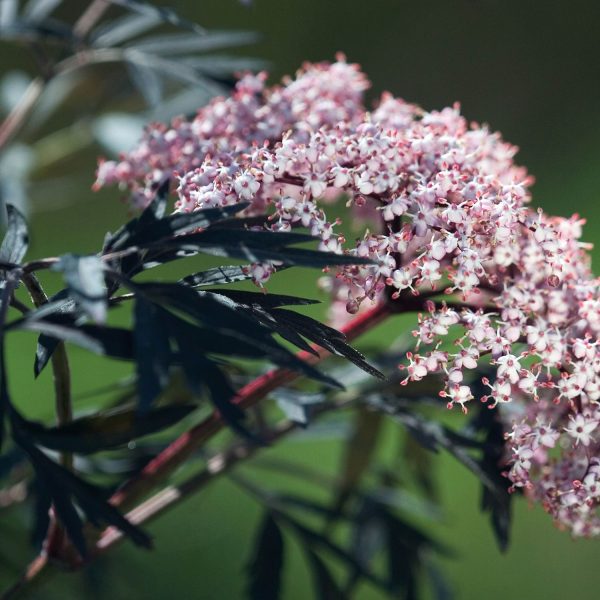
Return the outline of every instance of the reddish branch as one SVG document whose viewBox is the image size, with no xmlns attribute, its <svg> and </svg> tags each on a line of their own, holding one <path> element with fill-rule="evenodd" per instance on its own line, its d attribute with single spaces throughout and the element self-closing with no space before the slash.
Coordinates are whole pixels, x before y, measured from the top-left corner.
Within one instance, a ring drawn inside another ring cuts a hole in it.
<svg viewBox="0 0 600 600">
<path fill-rule="evenodd" d="M 183 434 L 146 465 L 140 473 L 122 486 L 110 499 L 113 504 L 124 507 L 130 506 L 152 489 L 186 460 L 201 446 L 224 427 L 224 422 L 216 411 L 204 421 Z M 250 408 L 272 391 L 298 378 L 300 373 L 284 369 L 274 369 L 254 380 L 239 390 L 231 402 L 245 409 Z M 390 316 L 393 312 L 389 304 L 381 303 L 365 313 L 354 318 L 342 331 L 350 341 L 356 338 Z M 311 364 L 317 363 L 329 355 L 327 351 L 320 349 L 319 357 L 304 351 L 298 354 L 299 358 Z"/>
<path fill-rule="evenodd" d="M 113 504 L 127 510 L 160 483 L 205 443 L 224 428 L 224 423 L 217 411 L 205 420 L 180 436 L 145 466 L 142 471 L 123 485 L 110 499 Z M 349 342 L 355 339 L 393 314 L 423 309 L 425 300 L 429 298 L 429 293 L 416 297 L 408 295 L 392 302 L 388 301 L 381 302 L 368 311 L 356 317 L 341 329 Z M 238 391 L 232 402 L 244 409 L 252 407 L 272 391 L 299 378 L 300 373 L 284 369 L 274 369 L 252 381 Z M 328 356 L 330 352 L 314 346 L 319 352 L 318 356 L 305 352 L 299 352 L 298 357 L 310 364 L 316 364 Z M 448 303 L 459 310 L 467 305 L 459 303 Z"/>
</svg>

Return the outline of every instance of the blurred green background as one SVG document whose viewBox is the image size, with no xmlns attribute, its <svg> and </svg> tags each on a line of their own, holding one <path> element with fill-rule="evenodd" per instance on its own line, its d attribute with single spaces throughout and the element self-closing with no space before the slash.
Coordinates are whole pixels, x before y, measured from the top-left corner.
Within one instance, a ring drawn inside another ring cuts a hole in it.
<svg viewBox="0 0 600 600">
<path fill-rule="evenodd" d="M 588 219 L 584 237 L 591 242 L 600 240 L 600 168 L 600 39 L 598 32 L 600 5 L 597 1 L 450 0 L 408 1 L 255 0 L 249 7 L 233 0 L 164 1 L 182 14 L 210 28 L 240 28 L 261 32 L 262 42 L 243 52 L 271 61 L 274 80 L 293 71 L 305 60 L 331 59 L 340 50 L 363 67 L 373 83 L 372 99 L 385 89 L 427 108 L 439 108 L 459 100 L 467 118 L 488 123 L 521 148 L 518 158 L 537 177 L 533 201 L 551 213 L 566 215 L 577 212 Z M 33 596 L 37 598 L 152 599 L 171 598 L 242 599 L 245 571 L 260 508 L 229 481 L 222 480 L 149 527 L 156 538 L 156 550 L 149 554 L 125 544 L 82 574 L 60 576 Z M 443 514 L 433 530 L 458 553 L 443 564 L 459 600 L 507 598 L 556 600 L 576 594 L 580 600 L 598 599 L 600 584 L 597 541 L 574 541 L 556 529 L 540 509 L 517 501 L 511 547 L 505 555 L 498 552 L 485 516 L 478 511 L 479 489 L 476 480 L 448 457 L 436 457 Z M 33 240 L 30 257 L 46 256 L 67 251 L 96 251 L 106 230 L 114 229 L 127 215 L 115 189 L 92 195 L 90 189 L 98 147 L 62 162 L 46 189 L 34 191 L 32 220 Z M 30 376 L 34 338 L 22 336 L 11 341 L 9 359 L 17 401 L 39 417 L 51 416 L 50 373 L 33 383 Z M 284 456 L 335 473 L 343 440 L 308 434 L 296 436 L 266 455 Z M 0 585 L 10 581 L 31 552 L 23 538 L 22 513 L 14 511 L 0 515 Z M 74 350 L 75 389 L 79 391 L 91 390 L 129 372 L 125 365 L 108 363 Z M 298 551 L 288 554 L 284 598 L 294 600 L 313 598 L 310 577 Z M 319 273 L 310 272 L 276 277 L 269 289 L 307 295 Z M 3 48 L 0 52 L 0 74 L 26 61 Z M 255 473 L 277 490 L 292 485 L 288 479 Z M 394 431 L 390 431 L 381 453 L 394 453 Z M 357 598 L 379 598 L 372 590 L 363 587 Z M 70 2 L 73 13 L 85 3 Z M 67 112 L 58 118 L 68 122 L 73 116 Z M 385 339 L 376 331 L 369 340 Z"/>
</svg>

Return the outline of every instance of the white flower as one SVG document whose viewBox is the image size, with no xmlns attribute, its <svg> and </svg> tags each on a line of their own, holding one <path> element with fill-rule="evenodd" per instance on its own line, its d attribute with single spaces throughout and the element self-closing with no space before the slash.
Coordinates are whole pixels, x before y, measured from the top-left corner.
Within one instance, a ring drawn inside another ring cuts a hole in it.
<svg viewBox="0 0 600 600">
<path fill-rule="evenodd" d="M 247 170 L 235 179 L 234 184 L 234 188 L 240 199 L 245 200 L 252 200 L 260 187 L 260 184 Z"/>
<path fill-rule="evenodd" d="M 515 356 L 511 354 L 507 354 L 497 358 L 495 361 L 498 366 L 497 373 L 498 377 L 508 379 L 512 384 L 516 384 L 520 378 L 520 368 L 519 359 Z"/>
<path fill-rule="evenodd" d="M 598 425 L 598 421 L 591 418 L 586 418 L 583 414 L 579 413 L 574 417 L 570 416 L 571 426 L 564 429 L 569 435 L 575 438 L 577 444 L 581 443 L 587 447 L 593 439 L 590 434 L 595 430 Z"/>
</svg>

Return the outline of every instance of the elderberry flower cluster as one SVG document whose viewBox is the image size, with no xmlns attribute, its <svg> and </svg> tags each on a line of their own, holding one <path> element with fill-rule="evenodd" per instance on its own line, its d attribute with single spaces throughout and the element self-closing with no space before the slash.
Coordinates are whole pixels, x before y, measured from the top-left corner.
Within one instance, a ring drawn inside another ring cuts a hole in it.
<svg viewBox="0 0 600 600">
<path fill-rule="evenodd" d="M 594 435 L 600 423 L 600 407 L 595 403 L 590 403 L 582 409 L 571 410 L 571 406 L 554 402 L 544 396 L 539 402 L 520 407 L 523 412 L 521 419 L 514 422 L 510 431 L 506 434 L 509 465 L 507 475 L 512 483 L 512 489 L 522 488 L 530 498 L 539 501 L 561 527 L 569 529 L 576 536 L 600 536 L 600 517 L 597 512 L 600 501 L 600 445 Z"/>
<path fill-rule="evenodd" d="M 176 119 L 170 124 L 149 125 L 138 147 L 119 161 L 99 164 L 96 186 L 116 183 L 130 191 L 135 205 L 144 206 L 163 179 L 176 175 L 177 212 L 248 202 L 247 215 L 268 215 L 267 228 L 280 232 L 303 226 L 319 239 L 322 249 L 374 259 L 374 265 L 341 267 L 327 282 L 334 296 L 336 323 L 373 302 L 389 302 L 401 311 L 420 308 L 415 351 L 407 355 L 405 384 L 435 373 L 444 376 L 443 398 L 464 410 L 475 397 L 493 407 L 510 403 L 523 409 L 506 411 L 508 477 L 513 485 L 541 501 L 556 520 L 578 535 L 598 535 L 600 456 L 600 354 L 597 339 L 600 328 L 600 298 L 581 236 L 583 221 L 548 216 L 529 207 L 532 178 L 512 161 L 517 150 L 485 126 L 467 122 L 456 106 L 430 112 L 385 93 L 371 112 L 362 101 L 369 82 L 359 69 L 340 56 L 335 63 L 305 64 L 295 78 L 267 88 L 265 74 L 243 76 L 230 97 L 216 99 L 190 120 Z M 328 218 L 326 208 L 342 197 L 357 219 L 373 225 L 353 244 L 340 233 L 339 220 Z M 259 286 L 266 282 L 277 265 L 255 263 L 250 269 Z M 487 392 L 482 396 L 477 392 L 482 383 Z M 487 377 L 476 375 L 483 368 Z"/>
</svg>

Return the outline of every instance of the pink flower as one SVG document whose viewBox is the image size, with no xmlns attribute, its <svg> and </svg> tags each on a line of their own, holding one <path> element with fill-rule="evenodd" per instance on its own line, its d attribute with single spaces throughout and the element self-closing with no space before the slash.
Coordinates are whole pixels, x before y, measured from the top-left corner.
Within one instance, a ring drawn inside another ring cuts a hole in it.
<svg viewBox="0 0 600 600">
<path fill-rule="evenodd" d="M 416 306 L 407 301 L 425 293 L 430 297 L 414 331 L 417 348 L 408 357 L 406 382 L 417 381 L 436 371 L 443 380 L 440 395 L 466 412 L 476 387 L 471 384 L 478 368 L 495 368 L 494 378 L 481 380 L 491 391 L 480 400 L 491 400 L 489 407 L 498 406 L 507 428 L 507 475 L 513 486 L 523 488 L 530 497 L 543 503 L 553 518 L 577 535 L 600 535 L 600 445 L 593 436 L 600 420 L 600 345 L 600 281 L 592 275 L 587 245 L 580 240 L 583 222 L 577 215 L 569 219 L 549 216 L 529 206 L 532 177 L 513 161 L 518 150 L 486 127 L 470 123 L 461 115 L 459 105 L 429 112 L 385 93 L 373 112 L 363 104 L 363 94 L 370 84 L 358 68 L 340 55 L 334 63 L 305 64 L 294 78 L 286 78 L 280 86 L 265 87 L 266 74 L 246 75 L 239 81 L 231 97 L 215 99 L 192 119 L 150 125 L 137 148 L 117 162 L 99 162 L 96 187 L 115 183 L 130 190 L 136 207 L 148 203 L 158 182 L 177 174 L 176 211 L 187 211 L 248 201 L 245 216 L 268 215 L 267 227 L 276 232 L 303 227 L 320 240 L 320 249 L 374 259 L 375 265 L 354 265 L 332 270 L 326 286 L 333 296 L 332 312 L 336 326 L 374 301 L 399 302 L 399 307 Z M 354 225 L 364 224 L 364 233 L 351 243 L 339 233 L 339 220 L 326 215 L 337 198 L 344 200 Z M 257 284 L 263 286 L 277 266 L 255 263 L 248 268 Z"/>
</svg>

